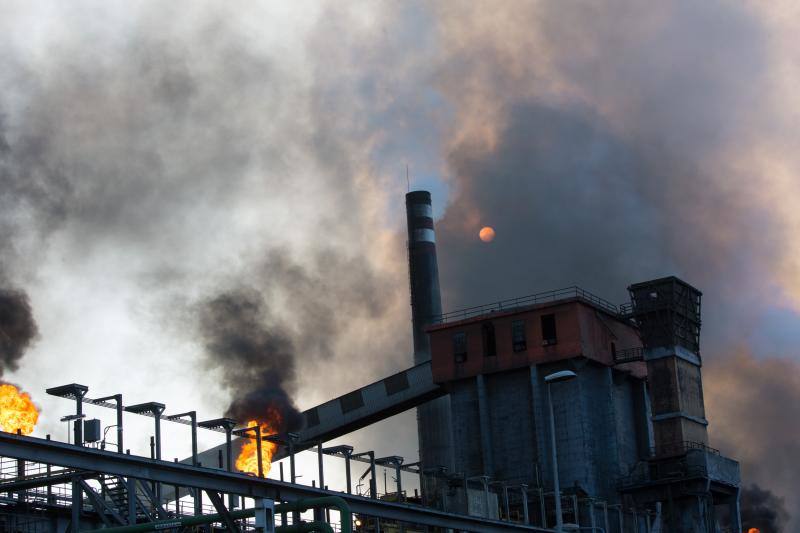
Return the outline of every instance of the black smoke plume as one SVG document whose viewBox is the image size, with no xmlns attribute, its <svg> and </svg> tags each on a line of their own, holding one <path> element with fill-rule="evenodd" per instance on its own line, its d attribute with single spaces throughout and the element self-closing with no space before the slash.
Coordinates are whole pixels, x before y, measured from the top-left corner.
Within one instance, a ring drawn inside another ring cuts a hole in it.
<svg viewBox="0 0 800 533">
<path fill-rule="evenodd" d="M 285 249 L 277 249 L 270 252 L 259 269 L 261 286 L 238 287 L 224 291 L 206 300 L 198 308 L 198 325 L 210 366 L 220 370 L 224 387 L 230 392 L 232 400 L 225 414 L 241 422 L 264 418 L 270 408 L 278 410 L 283 417 L 283 431 L 296 429 L 303 421 L 292 397 L 296 386 L 296 373 L 299 362 L 326 359 L 333 356 L 335 345 L 354 318 L 368 316 L 380 316 L 383 312 L 378 283 L 370 269 L 361 260 L 350 260 L 330 250 L 319 251 L 309 263 L 301 265 Z"/>
<path fill-rule="evenodd" d="M 255 419 L 263 420 L 269 408 L 279 411 L 283 417 L 283 431 L 295 429 L 301 421 L 300 414 L 288 394 L 287 389 L 292 386 L 295 377 L 294 344 L 283 325 L 277 322 L 265 303 L 263 294 L 255 288 L 230 291 L 212 298 L 202 306 L 200 314 L 200 328 L 211 363 L 222 369 L 223 386 L 231 390 L 234 398 L 225 414 L 241 422 Z"/>
<path fill-rule="evenodd" d="M 789 516 L 785 508 L 784 501 L 769 490 L 763 489 L 755 484 L 741 489 L 740 500 L 741 517 L 743 531 L 747 531 L 751 528 L 756 528 L 762 533 L 783 533 Z"/>
<path fill-rule="evenodd" d="M 27 294 L 23 291 L 11 289 L 0 289 L 0 379 L 6 370 L 13 371 L 17 369 L 25 352 L 38 335 L 38 330 Z"/>
</svg>

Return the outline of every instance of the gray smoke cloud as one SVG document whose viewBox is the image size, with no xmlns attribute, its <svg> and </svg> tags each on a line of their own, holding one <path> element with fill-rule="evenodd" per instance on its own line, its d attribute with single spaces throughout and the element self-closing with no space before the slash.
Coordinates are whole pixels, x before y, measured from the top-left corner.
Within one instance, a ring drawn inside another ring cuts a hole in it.
<svg viewBox="0 0 800 533">
<path fill-rule="evenodd" d="M 800 429 L 789 421 L 796 420 L 800 402 L 800 364 L 788 358 L 756 356 L 748 349 L 743 348 L 724 357 L 716 357 L 706 364 L 704 375 L 706 388 L 707 408 L 711 416 L 709 430 L 713 443 L 742 462 L 742 475 L 745 485 L 755 482 L 762 489 L 774 493 L 787 508 L 776 514 L 777 518 L 796 519 L 796 510 L 800 508 L 800 498 L 795 491 L 797 475 L 795 459 L 800 452 Z M 776 502 L 775 498 L 764 498 L 764 505 Z M 754 490 L 754 498 L 760 494 L 765 495 Z"/>
<path fill-rule="evenodd" d="M 396 237 L 386 197 L 396 191 L 399 213 L 404 186 L 373 163 L 373 154 L 388 143 L 375 140 L 377 129 L 388 131 L 404 118 L 396 105 L 360 82 L 396 75 L 389 68 L 381 75 L 368 74 L 366 64 L 379 65 L 382 57 L 362 62 L 354 48 L 368 49 L 376 28 L 370 24 L 346 32 L 352 42 L 335 58 L 328 53 L 342 33 L 332 28 L 364 13 L 356 8 L 301 6 L 297 12 L 269 4 L 253 5 L 251 12 L 207 3 L 173 5 L 146 3 L 127 7 L 87 5 L 41 7 L 50 17 L 22 5 L 10 7 L 0 23 L 0 50 L 8 60 L 0 74 L 0 236 L 11 244 L 1 250 L 9 280 L 37 292 L 48 312 L 59 310 L 67 320 L 50 319 L 41 329 L 44 338 L 79 339 L 73 367 L 123 373 L 133 364 L 125 346 L 104 349 L 105 340 L 83 328 L 118 310 L 105 322 L 107 340 L 123 339 L 126 331 L 149 332 L 148 350 L 158 351 L 171 344 L 169 361 L 185 369 L 174 388 L 188 393 L 179 399 L 216 416 L 225 405 L 214 404 L 222 395 L 199 393 L 222 383 L 230 415 L 245 416 L 278 397 L 291 417 L 294 410 L 291 392 L 302 408 L 357 386 L 410 362 L 410 326 L 388 326 L 407 313 L 402 239 Z M 126 395 L 135 393 L 141 366 L 124 381 Z M 167 378 L 160 372 L 149 385 L 167 396 Z M 34 42 L 26 37 L 31 27 L 42 28 L 43 40 Z M 87 369 L 80 380 L 100 380 Z M 143 352 L 140 362 L 146 365 L 155 357 Z M 60 284 L 66 296 L 54 305 Z M 215 373 L 200 373 L 205 361 Z M 386 155 L 404 151 L 389 146 Z M 383 116 L 395 122 L 379 125 Z"/>
<path fill-rule="evenodd" d="M 788 520 L 788 516 L 782 499 L 778 497 L 770 491 L 762 489 L 755 483 L 742 489 L 740 497 L 741 517 L 743 531 L 747 531 L 751 528 L 755 528 L 762 533 L 780 533 L 784 531 Z"/>
<path fill-rule="evenodd" d="M 288 250 L 272 250 L 258 270 L 259 287 L 239 287 L 220 293 L 200 304 L 197 311 L 199 336 L 204 340 L 209 366 L 220 371 L 223 385 L 229 390 L 232 400 L 225 414 L 239 421 L 264 420 L 271 409 L 282 414 L 282 432 L 297 429 L 303 421 L 292 397 L 297 393 L 297 368 L 299 362 L 320 361 L 334 356 L 336 344 L 349 324 L 369 316 L 379 318 L 386 310 L 379 296 L 380 288 L 374 275 L 361 260 L 348 260 L 333 250 L 320 250 L 312 263 L 301 264 L 293 260 Z"/>
<path fill-rule="evenodd" d="M 17 371 L 26 351 L 39 335 L 28 293 L 21 289 L 12 287 L 6 265 L 17 254 L 13 244 L 15 235 L 19 229 L 19 217 L 25 211 L 37 215 L 42 211 L 52 216 L 41 222 L 45 228 L 50 228 L 61 213 L 59 207 L 51 204 L 51 198 L 41 185 L 40 177 L 47 172 L 36 159 L 35 141 L 30 139 L 23 142 L 24 146 L 20 151 L 12 151 L 6 136 L 4 120 L 0 114 L 0 256 L 0 350 L 0 379 L 6 371 Z M 19 175 L 20 168 L 25 168 L 29 173 L 23 177 Z"/>
<path fill-rule="evenodd" d="M 273 409 L 281 413 L 283 426 L 278 430 L 285 431 L 295 429 L 301 421 L 299 412 L 289 396 L 287 389 L 294 384 L 295 374 L 294 345 L 281 326 L 274 323 L 275 318 L 269 316 L 261 293 L 254 289 L 243 289 L 216 296 L 204 305 L 200 315 L 200 335 L 205 339 L 207 351 L 212 359 L 212 366 L 222 367 L 223 385 L 232 391 L 234 399 L 225 414 L 242 423 L 251 420 L 264 420 L 269 410 Z"/>
<path fill-rule="evenodd" d="M 785 477 L 798 478 L 797 462 L 774 452 L 795 437 L 785 421 L 796 418 L 800 403 L 787 393 L 800 374 L 794 364 L 769 380 L 750 381 L 753 370 L 771 368 L 764 352 L 745 365 L 731 357 L 775 301 L 776 285 L 788 280 L 784 295 L 795 290 L 784 270 L 793 241 L 788 220 L 776 214 L 781 201 L 763 202 L 763 190 L 779 190 L 781 180 L 760 178 L 769 169 L 749 155 L 791 142 L 783 115 L 792 102 L 765 96 L 774 93 L 772 68 L 777 54 L 766 14 L 737 3 L 675 1 L 655 9 L 624 0 L 581 4 L 508 2 L 504 8 L 481 3 L 466 11 L 443 5 L 440 13 L 443 41 L 449 60 L 439 83 L 455 108 L 455 126 L 446 145 L 452 199 L 437 226 L 441 275 L 446 307 L 455 308 L 576 284 L 618 303 L 627 300 L 626 287 L 631 283 L 675 273 L 704 291 L 703 353 L 709 363 L 704 371 L 713 444 L 742 461 L 745 483 L 751 480 L 785 498 L 792 516 L 800 512 L 800 505 Z M 733 378 L 753 395 L 753 405 L 739 411 L 724 405 L 722 388 Z M 498 236 L 488 245 L 476 239 L 482 225 L 494 226 Z M 746 433 L 764 444 L 756 450 L 734 436 Z M 786 153 L 780 160 L 796 175 L 799 165 Z M 787 443 L 790 455 L 797 446 Z"/>
</svg>

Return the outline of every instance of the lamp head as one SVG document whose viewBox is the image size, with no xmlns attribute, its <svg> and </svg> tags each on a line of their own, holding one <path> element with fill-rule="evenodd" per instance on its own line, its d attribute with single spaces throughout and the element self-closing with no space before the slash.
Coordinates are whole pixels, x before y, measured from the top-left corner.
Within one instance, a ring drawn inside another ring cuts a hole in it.
<svg viewBox="0 0 800 533">
<path fill-rule="evenodd" d="M 568 370 L 564 370 L 547 375 L 543 380 L 547 383 L 552 383 L 570 380 L 578 376 L 575 372 Z"/>
</svg>

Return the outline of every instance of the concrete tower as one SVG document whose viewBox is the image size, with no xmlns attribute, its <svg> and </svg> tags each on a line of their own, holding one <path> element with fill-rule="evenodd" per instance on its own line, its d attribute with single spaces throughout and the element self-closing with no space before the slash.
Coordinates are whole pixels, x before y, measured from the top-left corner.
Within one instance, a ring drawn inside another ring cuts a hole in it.
<svg viewBox="0 0 800 533">
<path fill-rule="evenodd" d="M 408 251 L 414 351 L 414 364 L 420 364 L 431 360 L 430 340 L 425 330 L 442 312 L 431 198 L 429 191 L 411 191 L 406 196 L 406 205 L 408 229 Z M 417 411 L 419 442 L 419 455 L 424 469 L 444 467 L 452 470 L 452 432 L 450 416 L 450 399 L 446 396 L 419 407 Z"/>
</svg>

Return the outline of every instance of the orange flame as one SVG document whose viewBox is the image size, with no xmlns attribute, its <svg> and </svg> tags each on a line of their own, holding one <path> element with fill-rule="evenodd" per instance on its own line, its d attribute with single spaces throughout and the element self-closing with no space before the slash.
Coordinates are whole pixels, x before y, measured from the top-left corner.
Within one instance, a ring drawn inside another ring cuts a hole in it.
<svg viewBox="0 0 800 533">
<path fill-rule="evenodd" d="M 22 434 L 27 435 L 32 433 L 39 417 L 39 412 L 28 393 L 22 391 L 15 386 L 10 384 L 0 384 L 0 429 L 7 432 L 15 433 L 19 430 Z"/>
<path fill-rule="evenodd" d="M 760 533 L 760 530 L 757 528 L 750 528 L 749 530 L 748 528 L 748 533 Z"/>
<path fill-rule="evenodd" d="M 254 474 L 258 474 L 257 444 L 254 433 L 250 431 L 250 436 L 243 446 L 239 455 L 236 460 L 236 468 L 240 471 Z M 254 420 L 248 421 L 247 427 L 259 426 L 262 438 L 278 433 L 282 421 L 282 417 L 278 411 L 273 409 L 269 409 L 267 420 L 262 421 Z M 277 443 L 264 439 L 261 442 L 262 462 L 263 472 L 265 478 L 271 467 L 272 458 L 278 447 Z"/>
</svg>

